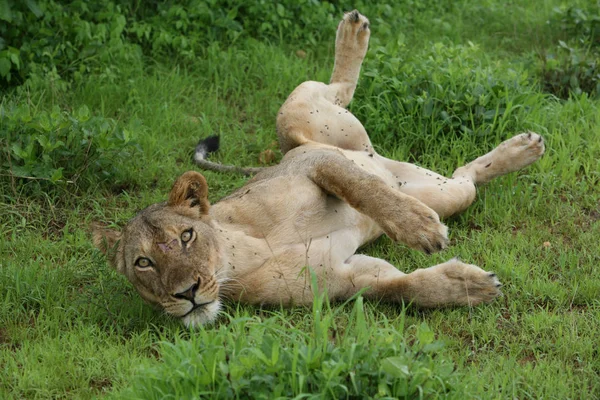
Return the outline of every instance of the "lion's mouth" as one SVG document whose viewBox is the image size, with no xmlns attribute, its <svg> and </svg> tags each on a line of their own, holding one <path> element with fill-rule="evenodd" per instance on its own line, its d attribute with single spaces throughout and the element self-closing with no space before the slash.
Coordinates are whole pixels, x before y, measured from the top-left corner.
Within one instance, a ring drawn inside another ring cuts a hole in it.
<svg viewBox="0 0 600 400">
<path fill-rule="evenodd" d="M 214 303 L 215 300 L 211 300 L 213 301 L 208 301 L 203 303 L 197 304 L 193 303 L 193 307 L 186 313 L 183 315 L 179 317 L 184 318 L 186 317 L 197 310 L 205 307 L 213 303 Z"/>
<path fill-rule="evenodd" d="M 194 304 L 194 307 L 183 316 L 181 318 L 182 322 L 188 327 L 195 327 L 209 323 L 213 322 L 218 315 L 221 307 L 221 302 L 218 300 L 211 301 L 199 304 L 198 305 Z"/>
</svg>

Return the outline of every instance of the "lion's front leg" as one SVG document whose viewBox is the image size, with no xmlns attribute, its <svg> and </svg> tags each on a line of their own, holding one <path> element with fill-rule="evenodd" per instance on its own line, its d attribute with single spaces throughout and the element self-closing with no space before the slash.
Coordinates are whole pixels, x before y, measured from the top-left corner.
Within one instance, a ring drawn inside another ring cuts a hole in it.
<svg viewBox="0 0 600 400">
<path fill-rule="evenodd" d="M 421 250 L 428 254 L 442 250 L 447 244 L 447 227 L 440 222 L 438 214 L 422 202 L 413 197 L 402 193 L 395 188 L 391 187 L 381 178 L 364 170 L 338 152 L 332 151 L 319 152 L 314 149 L 306 159 L 306 164 L 311 164 L 307 171 L 307 176 L 327 193 L 334 195 L 345 202 L 358 211 L 374 220 L 391 239 L 402 242 L 415 249 Z"/>
</svg>

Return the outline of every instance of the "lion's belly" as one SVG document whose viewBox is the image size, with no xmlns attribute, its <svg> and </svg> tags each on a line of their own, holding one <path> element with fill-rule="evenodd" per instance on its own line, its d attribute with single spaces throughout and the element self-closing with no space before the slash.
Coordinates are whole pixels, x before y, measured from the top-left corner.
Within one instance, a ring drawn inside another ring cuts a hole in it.
<svg viewBox="0 0 600 400">
<path fill-rule="evenodd" d="M 249 184 L 240 191 L 237 196 L 214 205 L 211 213 L 228 232 L 240 232 L 237 238 L 232 236 L 227 244 L 232 246 L 229 262 L 232 267 L 231 278 L 239 284 L 240 291 L 231 292 L 231 297 L 251 303 L 263 303 L 268 299 L 268 303 L 301 303 L 312 299 L 312 292 L 306 283 L 312 281 L 303 274 L 308 266 L 323 280 L 330 276 L 338 276 L 345 261 L 355 253 L 359 247 L 381 235 L 382 231 L 374 221 L 335 197 L 328 195 L 308 178 L 302 175 L 294 176 L 287 175 L 273 177 Z M 337 278 L 327 284 L 333 294 L 336 290 Z M 252 286 L 252 291 L 241 290 Z"/>
<path fill-rule="evenodd" d="M 238 196 L 215 204 L 211 210 L 211 215 L 223 224 L 244 232 L 249 236 L 264 239 L 273 252 L 278 248 L 286 248 L 290 245 L 297 244 L 307 245 L 313 241 L 327 236 L 335 232 L 344 232 L 345 237 L 352 242 L 356 241 L 359 246 L 379 236 L 381 232 L 377 225 L 368 217 L 360 213 L 339 199 L 328 195 L 308 178 L 302 175 L 292 176 L 288 175 L 270 178 L 243 188 Z"/>
<path fill-rule="evenodd" d="M 325 195 L 323 200 L 306 208 L 298 210 L 295 218 L 281 225 L 282 229 L 294 234 L 296 238 L 300 238 L 302 244 L 321 239 L 331 244 L 335 247 L 344 247 L 344 243 L 349 243 L 353 253 L 360 246 L 378 237 L 381 233 L 380 229 L 372 219 L 354 209 L 346 203 L 335 197 Z"/>
</svg>

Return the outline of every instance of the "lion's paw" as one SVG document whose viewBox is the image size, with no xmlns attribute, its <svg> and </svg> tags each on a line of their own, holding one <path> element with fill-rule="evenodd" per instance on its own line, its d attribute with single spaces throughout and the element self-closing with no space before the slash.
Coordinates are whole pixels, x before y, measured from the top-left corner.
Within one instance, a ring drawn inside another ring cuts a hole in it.
<svg viewBox="0 0 600 400">
<path fill-rule="evenodd" d="M 515 136 L 500 144 L 500 145 L 497 149 L 498 154 L 495 156 L 502 159 L 503 163 L 507 164 L 512 171 L 507 172 L 512 172 L 521 169 L 531 164 L 539 159 L 544 154 L 545 148 L 544 141 L 541 135 L 533 132 L 527 132 Z"/>
<path fill-rule="evenodd" d="M 336 52 L 351 52 L 362 57 L 365 55 L 368 47 L 368 40 L 370 36 L 370 21 L 356 10 L 345 13 L 344 17 L 339 23 L 336 36 Z"/>
<path fill-rule="evenodd" d="M 385 233 L 393 240 L 402 242 L 413 248 L 429 254 L 440 251 L 445 248 L 448 242 L 448 228 L 441 222 L 437 213 L 422 202 L 409 196 L 404 196 L 397 199 L 400 201 L 392 202 L 377 210 L 377 216 L 376 220 Z"/>
<path fill-rule="evenodd" d="M 544 140 L 539 134 L 532 132 L 527 132 L 515 136 L 503 142 L 497 147 L 489 153 L 477 159 L 471 163 L 456 170 L 452 177 L 465 177 L 472 176 L 477 184 L 488 182 L 496 177 L 517 171 L 537 161 L 544 153 L 545 149 Z"/>
<path fill-rule="evenodd" d="M 489 303 L 501 294 L 500 289 L 501 285 L 495 273 L 488 272 L 474 265 L 466 264 L 457 259 L 453 259 L 445 263 L 429 268 L 412 272 L 419 281 L 419 285 L 422 289 L 415 293 L 415 303 L 425 307 L 432 307 L 450 305 L 466 305 L 473 306 L 483 303 Z"/>
</svg>

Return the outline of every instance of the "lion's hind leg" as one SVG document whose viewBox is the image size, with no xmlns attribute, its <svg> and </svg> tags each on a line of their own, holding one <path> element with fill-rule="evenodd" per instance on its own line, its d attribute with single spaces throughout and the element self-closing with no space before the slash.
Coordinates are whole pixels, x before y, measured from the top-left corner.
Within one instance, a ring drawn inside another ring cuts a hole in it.
<svg viewBox="0 0 600 400">
<path fill-rule="evenodd" d="M 338 26 L 335 45 L 335 61 L 330 83 L 328 87 L 329 96 L 333 96 L 332 101 L 337 105 L 345 108 L 351 101 L 357 84 L 362 63 L 367 51 L 370 34 L 369 21 L 366 17 L 362 15 L 356 10 L 344 14 Z"/>
<path fill-rule="evenodd" d="M 505 141 L 493 150 L 470 163 L 456 170 L 452 177 L 456 179 L 465 178 L 473 180 L 475 184 L 479 184 L 486 183 L 497 177 L 520 170 L 536 161 L 543 155 L 545 148 L 543 139 L 540 135 L 533 132 L 527 132 L 515 136 Z"/>
<path fill-rule="evenodd" d="M 285 153 L 298 146 L 314 142 L 345 149 L 368 151 L 372 151 L 371 143 L 365 129 L 357 118 L 345 109 L 352 99 L 357 83 L 362 63 L 367 50 L 370 33 L 368 19 L 355 10 L 345 14 L 337 29 L 335 61 L 330 84 L 308 81 L 301 84 L 292 92 L 280 109 L 277 116 L 277 132 L 281 150 Z"/>
<path fill-rule="evenodd" d="M 384 167 L 392 173 L 397 180 L 398 186 L 398 190 L 421 201 L 434 210 L 441 218 L 445 218 L 463 211 L 471 205 L 476 196 L 476 188 L 473 179 L 469 177 L 464 177 L 448 178 L 425 168 L 409 163 L 392 160 L 376 154 L 375 159 L 383 164 Z"/>
<path fill-rule="evenodd" d="M 517 135 L 500 144 L 497 148 L 462 167 L 457 168 L 450 179 L 446 177 L 421 167 L 411 164 L 388 159 L 375 154 L 376 159 L 380 162 L 398 179 L 399 189 L 402 192 L 418 199 L 434 210 L 443 218 L 462 212 L 476 199 L 476 185 L 485 183 L 499 176 L 522 169 L 539 159 L 544 152 L 544 143 L 541 136 L 531 132 Z"/>
</svg>

